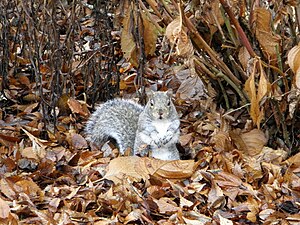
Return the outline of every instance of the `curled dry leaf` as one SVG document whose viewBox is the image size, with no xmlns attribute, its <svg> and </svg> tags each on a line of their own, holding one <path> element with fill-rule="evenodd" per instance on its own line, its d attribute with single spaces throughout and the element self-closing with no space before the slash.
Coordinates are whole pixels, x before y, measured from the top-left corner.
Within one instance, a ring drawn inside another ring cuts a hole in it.
<svg viewBox="0 0 300 225">
<path fill-rule="evenodd" d="M 192 135 L 194 134 L 190 133 L 189 134 L 181 135 L 180 138 L 180 142 L 182 146 L 184 146 L 188 145 L 192 138 Z"/>
<path fill-rule="evenodd" d="M 147 169 L 150 174 L 159 178 L 170 179 L 185 179 L 193 175 L 194 172 L 198 166 L 200 162 L 194 162 L 194 160 L 180 160 L 168 161 L 160 160 L 152 158 L 143 158 L 143 163 Z"/>
<path fill-rule="evenodd" d="M 245 84 L 245 90 L 247 93 L 250 99 L 251 104 L 250 111 L 251 118 L 258 128 L 260 128 L 260 124 L 262 119 L 263 119 L 264 113 L 263 107 L 260 105 L 264 97 L 269 93 L 271 86 L 269 82 L 266 78 L 266 76 L 264 72 L 261 68 L 261 61 L 256 61 L 255 59 L 254 63 L 254 67 L 252 72 Z M 255 66 L 257 62 L 260 66 L 259 83 L 258 88 L 256 88 L 255 81 Z"/>
<path fill-rule="evenodd" d="M 20 193 L 24 193 L 31 197 L 32 198 L 39 198 L 37 199 L 43 200 L 44 198 L 44 193 L 41 189 L 36 183 L 31 180 L 21 180 L 16 182 L 14 187 L 16 191 Z"/>
<path fill-rule="evenodd" d="M 211 218 L 205 215 L 195 211 L 187 211 L 182 218 L 186 224 L 191 225 L 203 225 L 211 223 Z"/>
<path fill-rule="evenodd" d="M 146 157 L 142 158 L 135 156 L 129 156 L 127 157 L 119 157 L 113 160 L 109 163 L 107 172 L 104 178 L 114 181 L 115 183 L 119 183 L 123 180 L 125 176 L 129 177 L 136 181 L 138 181 L 142 179 L 147 180 L 149 179 L 150 175 L 152 175 L 158 178 L 171 179 L 184 179 L 190 177 L 196 169 L 199 163 L 196 163 L 192 160 L 183 160 L 167 161 L 150 158 Z"/>
<path fill-rule="evenodd" d="M 240 150 L 246 155 L 253 156 L 260 154 L 263 148 L 266 144 L 267 140 L 264 133 L 260 130 L 256 129 L 254 129 L 250 131 L 245 133 L 241 133 L 237 130 L 230 132 L 230 136 L 233 141 L 233 142 L 237 147 Z"/>
<path fill-rule="evenodd" d="M 240 62 L 243 67 L 243 68 L 245 71 L 248 67 L 248 63 L 251 58 L 250 54 L 249 53 L 246 48 L 247 47 L 242 46 L 244 47 L 241 47 L 239 51 L 238 56 Z"/>
<path fill-rule="evenodd" d="M 177 91 L 175 95 L 179 95 L 181 99 L 190 99 L 199 100 L 203 97 L 207 97 L 206 92 L 207 94 L 207 91 L 204 84 L 199 76 L 192 76 L 191 69 L 187 69 L 181 70 L 181 68 L 177 71 L 175 75 L 176 77 L 180 82 L 180 86 Z"/>
<path fill-rule="evenodd" d="M 294 78 L 295 85 L 299 90 L 300 86 L 300 43 L 296 46 L 295 46 L 289 51 L 288 56 L 288 63 L 290 67 L 295 74 L 295 80 Z"/>
<path fill-rule="evenodd" d="M 67 102 L 68 105 L 72 112 L 72 113 L 77 114 L 78 114 L 84 117 L 88 117 L 89 115 L 89 113 L 86 103 L 77 100 L 72 98 L 69 98 Z"/>
<path fill-rule="evenodd" d="M 46 147 L 48 146 L 44 145 L 48 142 L 41 139 L 37 138 L 30 133 L 26 130 L 22 128 L 22 129 L 30 139 L 32 142 L 32 147 L 28 147 L 22 150 L 20 150 L 23 157 L 33 158 L 37 160 L 39 160 L 45 157 L 46 153 Z"/>
<path fill-rule="evenodd" d="M 178 56 L 192 56 L 194 53 L 194 49 L 190 39 L 185 31 L 183 27 L 182 21 L 180 17 L 179 17 L 174 20 L 167 26 L 165 35 L 168 39 L 172 45 L 176 47 L 176 51 Z"/>
<path fill-rule="evenodd" d="M 219 29 L 216 27 L 220 27 L 223 26 L 224 22 L 224 18 L 220 9 L 220 5 L 218 0 L 211 0 L 209 4 L 205 3 L 203 9 L 202 14 L 203 12 L 203 18 L 205 21 L 210 30 L 210 35 L 212 38 L 213 34 Z"/>
<path fill-rule="evenodd" d="M 212 143 L 216 146 L 213 147 L 219 151 L 223 150 L 227 151 L 231 151 L 233 148 L 231 141 L 231 139 L 228 133 L 229 132 L 220 131 L 214 134 L 213 134 L 211 142 Z"/>
<path fill-rule="evenodd" d="M 183 207 L 191 207 L 194 203 L 193 202 L 188 200 L 180 195 L 180 205 L 181 209 Z"/>
<path fill-rule="evenodd" d="M 278 48 L 281 40 L 280 36 L 278 35 L 273 34 L 271 24 L 271 12 L 268 10 L 264 8 L 256 8 L 254 11 L 252 25 L 254 31 L 257 39 L 258 40 L 261 47 L 266 58 L 270 60 L 270 63 L 274 63 L 277 62 L 277 52 L 276 48 Z"/>
<path fill-rule="evenodd" d="M 148 172 L 147 174 L 147 169 L 144 167 L 139 167 L 140 162 L 141 160 L 142 159 L 136 156 L 129 156 L 127 157 L 119 157 L 112 160 L 108 165 L 107 172 L 105 176 L 103 177 L 106 179 L 111 180 L 116 184 L 121 183 L 124 178 L 124 176 L 130 177 L 132 179 L 136 181 L 139 181 L 143 179 L 145 180 L 149 179 Z"/>
</svg>

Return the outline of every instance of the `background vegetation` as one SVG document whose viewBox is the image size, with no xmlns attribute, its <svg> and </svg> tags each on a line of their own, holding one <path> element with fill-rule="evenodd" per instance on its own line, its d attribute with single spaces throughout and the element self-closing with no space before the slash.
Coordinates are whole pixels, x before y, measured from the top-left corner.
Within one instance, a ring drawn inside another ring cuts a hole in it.
<svg viewBox="0 0 300 225">
<path fill-rule="evenodd" d="M 299 40 L 300 18 L 300 6 L 298 1 L 254 0 L 167 1 L 161 0 L 108 1 L 94 0 L 1 0 L 0 5 L 0 80 L 1 84 L 0 103 L 0 217 L 2 223 L 19 224 L 102 224 L 116 223 L 161 224 L 299 224 L 299 195 L 300 179 L 299 126 L 300 50 Z M 145 103 L 145 88 L 157 90 L 173 89 L 175 103 L 181 118 L 181 130 L 180 151 L 183 159 L 193 159 L 166 165 L 149 158 L 116 158 L 118 152 L 112 144 L 107 144 L 99 151 L 85 141 L 83 131 L 84 124 L 97 103 L 115 97 L 136 98 Z"/>
</svg>

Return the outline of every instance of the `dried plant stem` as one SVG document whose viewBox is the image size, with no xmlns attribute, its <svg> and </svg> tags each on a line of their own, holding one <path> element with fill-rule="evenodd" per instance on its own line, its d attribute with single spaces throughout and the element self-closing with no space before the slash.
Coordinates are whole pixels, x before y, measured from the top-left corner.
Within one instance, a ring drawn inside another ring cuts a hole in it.
<svg viewBox="0 0 300 225">
<path fill-rule="evenodd" d="M 243 45 L 245 46 L 249 53 L 252 57 L 256 57 L 256 54 L 252 48 L 251 45 L 248 40 L 247 37 L 244 32 L 239 23 L 235 17 L 228 4 L 226 0 L 220 0 L 220 2 L 222 5 L 224 9 L 228 15 L 231 21 L 237 30 L 238 34 L 239 32 L 240 39 Z"/>
<path fill-rule="evenodd" d="M 233 89 L 237 92 L 241 99 L 243 104 L 247 104 L 248 101 L 247 100 L 245 97 L 245 96 L 238 86 L 224 74 L 220 72 L 220 73 L 217 74 L 217 77 L 223 78 Z"/>
<path fill-rule="evenodd" d="M 154 12 L 158 17 L 162 19 L 165 24 L 167 23 L 166 19 L 164 18 L 157 8 L 156 5 L 159 5 L 155 2 L 157 1 L 150 0 L 146 0 L 146 1 L 150 6 Z"/>
<path fill-rule="evenodd" d="M 204 49 L 211 58 L 211 59 L 215 65 L 219 66 L 230 79 L 230 80 L 234 82 L 236 86 L 239 86 L 241 83 L 234 75 L 224 62 L 221 60 L 219 58 L 216 52 L 212 49 L 210 47 L 200 35 L 196 28 L 195 27 L 192 23 L 189 18 L 188 19 L 184 13 L 182 13 L 183 17 L 183 20 L 186 26 L 189 30 L 191 33 L 191 37 L 199 49 Z"/>
<path fill-rule="evenodd" d="M 300 3 L 298 0 L 298 3 L 296 7 L 295 6 L 296 16 L 298 28 L 298 32 L 300 32 Z M 299 41 L 299 36 L 297 41 L 298 43 Z"/>
<path fill-rule="evenodd" d="M 233 31 L 229 20 L 228 17 L 225 17 L 224 12 L 223 8 L 222 10 L 221 8 L 222 13 L 225 23 L 227 29 L 232 42 L 233 42 L 234 46 L 237 47 L 238 47 L 238 42 L 235 35 Z"/>
<path fill-rule="evenodd" d="M 222 91 L 225 102 L 226 108 L 228 111 L 230 108 L 229 100 L 225 89 L 224 88 L 222 83 L 220 79 L 218 79 L 219 86 L 221 87 L 221 91 Z"/>
<path fill-rule="evenodd" d="M 275 106 L 277 113 L 277 114 L 279 117 L 282 129 L 282 130 L 284 141 L 287 146 L 289 150 L 288 154 L 290 154 L 290 150 L 292 146 L 291 142 L 290 141 L 288 132 L 286 124 L 285 118 L 280 109 L 280 107 L 277 100 L 273 99 L 275 100 L 272 101 Z"/>
<path fill-rule="evenodd" d="M 172 19 L 173 19 L 172 10 L 169 8 L 168 3 L 167 5 L 165 0 L 160 0 L 160 1 L 163 5 L 165 9 L 168 14 L 168 16 Z"/>
<path fill-rule="evenodd" d="M 201 60 L 197 57 L 195 55 L 194 60 L 196 67 L 200 67 L 199 70 L 201 70 L 211 78 L 215 80 L 217 79 L 217 78 L 214 73 L 213 73 L 207 68 L 205 64 L 201 62 Z"/>
</svg>

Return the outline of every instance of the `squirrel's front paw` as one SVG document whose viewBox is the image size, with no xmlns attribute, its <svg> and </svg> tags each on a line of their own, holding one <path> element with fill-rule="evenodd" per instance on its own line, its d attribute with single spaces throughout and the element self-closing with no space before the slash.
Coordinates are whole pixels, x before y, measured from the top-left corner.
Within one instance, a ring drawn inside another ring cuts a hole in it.
<svg viewBox="0 0 300 225">
<path fill-rule="evenodd" d="M 153 141 L 155 145 L 159 148 L 161 148 L 163 144 L 161 140 L 159 139 Z"/>
<path fill-rule="evenodd" d="M 166 135 L 162 140 L 162 144 L 165 145 L 170 142 L 170 141 L 172 138 L 172 134 L 168 135 Z"/>
</svg>

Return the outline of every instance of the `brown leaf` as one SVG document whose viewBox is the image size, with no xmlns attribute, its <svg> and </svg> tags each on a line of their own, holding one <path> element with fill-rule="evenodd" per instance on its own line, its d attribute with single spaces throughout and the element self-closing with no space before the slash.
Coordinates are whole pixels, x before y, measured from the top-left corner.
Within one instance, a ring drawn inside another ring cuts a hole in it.
<svg viewBox="0 0 300 225">
<path fill-rule="evenodd" d="M 223 192 L 219 186 L 218 186 L 214 180 L 213 179 L 211 185 L 211 189 L 208 194 L 208 200 L 207 200 L 210 206 L 211 207 L 217 209 L 215 208 L 219 208 L 223 206 L 225 199 Z"/>
<path fill-rule="evenodd" d="M 127 157 L 119 157 L 112 160 L 109 164 L 107 170 L 107 172 L 104 177 L 106 179 L 111 180 L 116 184 L 121 183 L 125 176 L 129 177 L 134 180 L 139 181 L 142 179 L 146 180 L 149 179 L 148 173 L 146 168 L 137 166 L 138 165 L 140 164 L 141 160 L 142 159 L 136 156 L 129 156 Z"/>
<path fill-rule="evenodd" d="M 300 89 L 300 43 L 298 43 L 298 45 L 293 47 L 288 53 L 288 63 L 290 67 L 295 74 L 295 76 L 294 83 L 297 88 Z"/>
<path fill-rule="evenodd" d="M 20 142 L 20 138 L 11 136 L 3 135 L 5 134 L 0 134 L 0 139 L 10 142 L 15 143 L 16 142 Z"/>
<path fill-rule="evenodd" d="M 136 209 L 132 211 L 125 217 L 124 224 L 127 224 L 131 222 L 136 221 L 140 219 L 142 215 L 142 210 L 140 209 Z"/>
<path fill-rule="evenodd" d="M 251 104 L 250 111 L 250 115 L 254 123 L 259 128 L 260 128 L 260 124 L 262 119 L 263 119 L 264 113 L 264 108 L 260 106 L 264 97 L 270 92 L 271 85 L 267 79 L 266 80 L 265 74 L 262 68 L 261 61 L 259 60 L 254 60 L 254 64 L 251 75 L 250 75 L 245 84 L 245 90 L 247 93 L 250 99 Z M 259 81 L 258 88 L 256 88 L 255 82 L 255 78 L 256 64 L 260 65 L 259 70 L 260 72 L 259 77 Z"/>
<path fill-rule="evenodd" d="M 221 26 L 219 27 L 223 26 L 224 22 L 224 18 L 220 9 L 220 5 L 218 0 L 213 0 L 208 4 L 204 4 L 203 13 L 203 18 L 209 28 L 210 32 L 210 34 L 211 38 L 218 29 L 216 24 L 218 23 Z"/>
<path fill-rule="evenodd" d="M 142 20 L 144 32 L 144 38 L 145 52 L 146 56 L 150 56 L 154 54 L 156 49 L 156 45 L 158 34 L 158 32 L 155 26 L 148 18 L 145 12 L 143 11 L 141 11 Z"/>
<path fill-rule="evenodd" d="M 0 192 L 5 196 L 11 200 L 15 199 L 16 197 L 16 193 L 13 187 L 13 183 L 10 180 L 2 178 L 0 181 Z"/>
<path fill-rule="evenodd" d="M 123 28 L 121 36 L 121 47 L 125 58 L 132 63 L 133 66 L 138 67 L 139 61 L 137 57 L 139 53 L 137 47 L 136 41 L 133 35 L 135 32 L 134 30 L 136 26 L 137 21 L 134 10 L 130 8 L 128 9 L 125 17 L 123 20 Z M 155 26 L 148 18 L 145 12 L 141 10 L 140 12 L 142 21 L 140 22 L 140 26 L 143 26 L 143 32 L 144 32 L 143 36 L 144 40 L 145 52 L 146 56 L 153 55 L 156 49 L 156 43 L 158 35 L 158 32 Z"/>
<path fill-rule="evenodd" d="M 57 106 L 59 110 L 59 114 L 60 116 L 63 115 L 67 115 L 71 113 L 70 107 L 69 107 L 68 103 L 69 97 L 70 99 L 69 95 L 65 94 L 62 94 L 59 98 L 57 104 Z"/>
<path fill-rule="evenodd" d="M 86 103 L 76 100 L 72 98 L 69 98 L 67 102 L 68 105 L 72 112 L 73 113 L 78 114 L 82 116 L 87 117 L 89 116 L 89 112 L 87 107 L 86 104 Z"/>
<path fill-rule="evenodd" d="M 260 124 L 259 117 L 260 119 L 260 114 L 259 103 L 257 99 L 257 96 L 255 84 L 255 75 L 254 71 L 253 71 L 247 80 L 245 84 L 245 90 L 247 93 L 250 99 L 251 104 L 250 111 L 250 115 L 252 119 L 254 124 Z"/>
<path fill-rule="evenodd" d="M 42 140 L 34 136 L 26 130 L 22 128 L 22 129 L 30 139 L 32 142 L 32 147 L 28 147 L 20 150 L 23 157 L 33 158 L 37 160 L 39 160 L 45 157 L 46 153 L 46 150 L 45 150 L 47 146 L 43 143 L 47 143 L 47 141 Z"/>
<path fill-rule="evenodd" d="M 267 140 L 264 133 L 261 130 L 255 129 L 252 130 L 246 133 L 242 133 L 241 136 L 242 139 L 247 149 L 240 149 L 246 151 L 245 153 L 251 156 L 257 155 L 258 154 L 262 151 L 263 147 L 267 144 Z"/>
<path fill-rule="evenodd" d="M 124 53 L 124 57 L 128 60 L 136 67 L 138 66 L 138 63 L 136 53 L 136 44 L 134 40 L 133 34 L 134 24 L 134 17 L 131 9 L 130 7 L 127 11 L 125 18 L 123 20 L 123 28 L 121 36 L 121 46 L 122 50 Z"/>
<path fill-rule="evenodd" d="M 8 217 L 10 213 L 10 208 L 7 202 L 5 201 L 1 198 L 0 199 L 0 218 L 4 218 L 3 219 Z"/>
<path fill-rule="evenodd" d="M 233 225 L 233 222 L 232 221 L 228 219 L 223 217 L 219 214 L 218 216 L 220 220 L 220 225 Z"/>
<path fill-rule="evenodd" d="M 160 198 L 159 200 L 155 200 L 154 198 L 154 201 L 157 205 L 159 209 L 159 211 L 160 213 L 169 215 L 174 213 L 178 211 L 179 209 L 179 207 L 175 204 L 177 203 L 173 202 L 170 198 Z"/>
<path fill-rule="evenodd" d="M 111 161 L 108 166 L 108 170 L 104 178 L 114 181 L 116 183 L 120 183 L 124 178 L 124 176 L 130 177 L 134 180 L 138 181 L 142 179 L 147 180 L 150 178 L 150 174 L 158 178 L 171 179 L 184 179 L 190 177 L 198 166 L 198 163 L 196 163 L 192 160 L 182 160 L 168 161 L 160 160 L 152 158 L 145 157 L 141 158 L 136 156 L 129 156 L 127 157 L 119 157 Z"/>
<path fill-rule="evenodd" d="M 272 64 L 275 64 L 277 61 L 277 53 L 276 46 L 279 47 L 279 44 L 281 40 L 280 36 L 278 35 L 273 34 L 271 26 L 271 13 L 268 9 L 256 7 L 254 11 L 252 25 L 253 28 L 257 39 L 258 40 L 267 59 L 269 59 Z"/>
<path fill-rule="evenodd" d="M 70 146 L 74 149 L 84 149 L 88 148 L 88 146 L 87 142 L 80 134 L 74 133 L 68 133 L 67 137 L 66 139 Z"/>
<path fill-rule="evenodd" d="M 187 73 L 181 71 L 181 73 L 177 73 L 176 76 L 179 80 L 182 80 L 182 82 L 176 93 L 177 94 L 179 95 L 181 99 L 187 99 L 192 100 L 190 99 L 199 100 L 203 97 L 206 96 L 206 89 L 202 81 L 199 77 L 200 76 L 190 76 L 190 72 L 188 69 Z"/>
<path fill-rule="evenodd" d="M 200 162 L 194 162 L 194 160 L 182 160 L 168 161 L 160 160 L 152 158 L 143 158 L 143 164 L 147 169 L 150 174 L 155 176 L 159 178 L 170 179 L 184 179 L 189 177 L 193 174 L 197 167 Z"/>
<path fill-rule="evenodd" d="M 180 138 L 180 142 L 182 146 L 188 145 L 192 138 L 192 133 L 188 133 L 190 134 L 181 135 Z"/>
<path fill-rule="evenodd" d="M 176 51 L 178 56 L 192 56 L 194 53 L 194 49 L 190 39 L 184 29 L 183 26 L 181 18 L 177 18 L 170 23 L 169 23 L 166 29 L 165 35 L 169 40 L 171 44 L 176 46 Z"/>
<path fill-rule="evenodd" d="M 244 47 L 241 47 L 238 53 L 238 58 L 244 70 L 246 70 L 248 67 L 248 63 L 251 58 L 250 54 L 249 53 L 246 48 L 247 47 L 242 46 Z"/>
<path fill-rule="evenodd" d="M 42 201 L 44 197 L 44 193 L 41 189 L 36 183 L 31 180 L 20 180 L 15 183 L 15 186 L 14 186 L 17 192 L 22 193 L 20 192 L 24 193 L 32 198 L 37 198 L 41 201 Z"/>
</svg>

